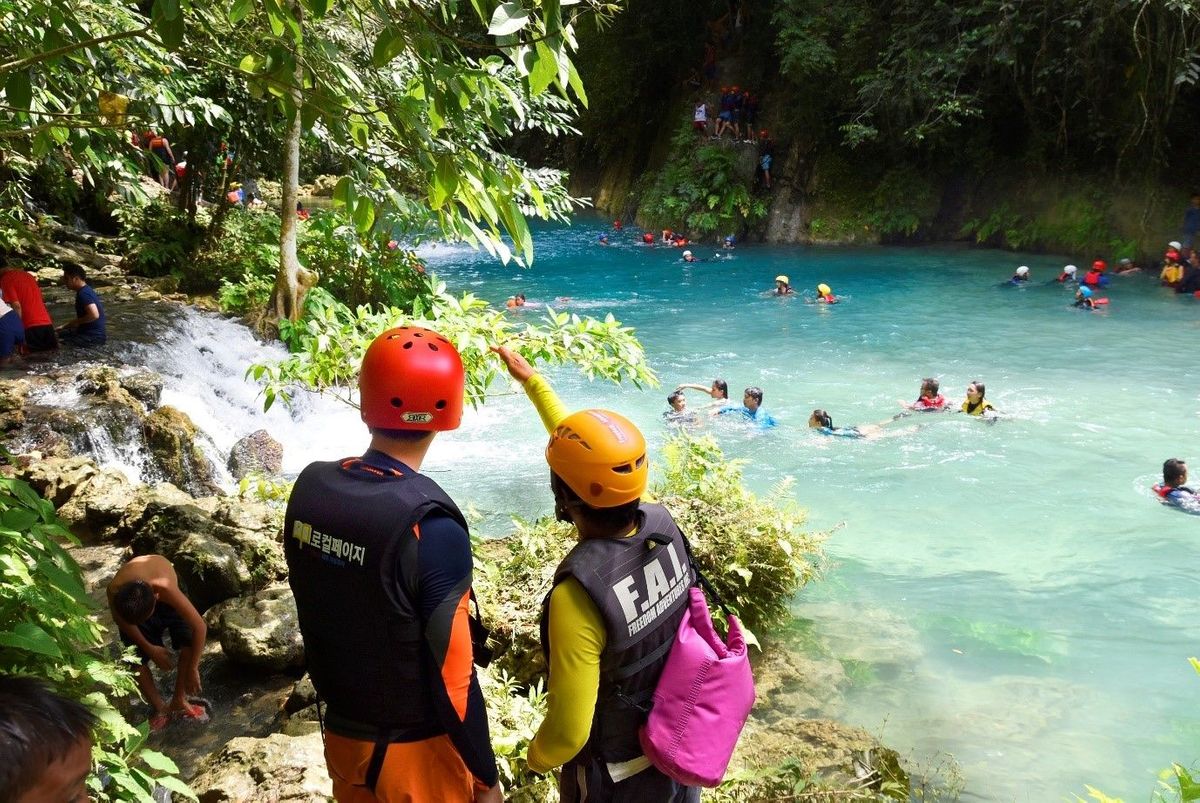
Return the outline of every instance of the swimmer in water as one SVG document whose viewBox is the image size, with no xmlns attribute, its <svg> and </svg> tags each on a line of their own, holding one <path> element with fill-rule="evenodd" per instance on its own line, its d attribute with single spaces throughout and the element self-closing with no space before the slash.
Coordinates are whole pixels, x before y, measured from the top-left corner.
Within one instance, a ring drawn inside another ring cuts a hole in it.
<svg viewBox="0 0 1200 803">
<path fill-rule="evenodd" d="M 733 235 L 726 235 L 723 241 L 725 250 L 733 250 L 735 247 L 735 239 Z"/>
<path fill-rule="evenodd" d="M 619 219 L 615 219 L 612 224 L 614 230 L 621 231 L 623 227 L 622 221 Z"/>
<path fill-rule="evenodd" d="M 817 286 L 817 301 L 822 303 L 831 304 L 839 303 L 839 299 L 833 294 L 829 285 L 822 283 Z"/>
<path fill-rule="evenodd" d="M 698 384 L 682 384 L 677 387 L 675 392 L 680 393 L 687 389 L 694 389 L 708 394 L 715 401 L 709 406 L 716 407 L 722 407 L 729 404 L 728 385 L 726 381 L 720 378 L 712 380 L 711 386 L 706 386 Z"/>
<path fill-rule="evenodd" d="M 641 239 L 642 243 L 646 245 L 653 246 L 655 242 L 653 234 L 649 232 L 643 232 Z"/>
<path fill-rule="evenodd" d="M 666 398 L 670 409 L 662 414 L 668 424 L 675 426 L 693 426 L 701 422 L 696 412 L 687 410 L 685 394 L 680 390 L 676 390 Z"/>
<path fill-rule="evenodd" d="M 900 404 L 908 410 L 920 412 L 936 412 L 945 410 L 946 400 L 939 392 L 940 384 L 936 378 L 927 377 L 922 380 L 918 399 L 912 403 L 901 400 Z"/>
<path fill-rule="evenodd" d="M 1087 309 L 1091 310 L 1096 308 L 1096 304 L 1093 296 L 1094 294 L 1092 289 L 1086 285 L 1082 285 L 1077 288 L 1075 298 L 1074 307 Z"/>
<path fill-rule="evenodd" d="M 785 275 L 778 275 L 775 279 L 775 288 L 772 295 L 781 296 L 794 294 L 794 290 L 790 284 L 789 277 Z"/>
<path fill-rule="evenodd" d="M 808 426 L 818 430 L 820 434 L 836 437 L 854 438 L 856 439 L 868 437 L 861 427 L 834 427 L 831 416 L 822 409 L 814 409 L 808 421 Z"/>
<path fill-rule="evenodd" d="M 1200 496 L 1192 489 L 1186 485 L 1188 478 L 1187 466 L 1183 460 L 1172 458 L 1163 463 L 1163 480 L 1161 484 L 1154 485 L 1152 489 L 1164 503 L 1175 506 L 1190 513 L 1196 514 L 1200 513 Z"/>
<path fill-rule="evenodd" d="M 1010 284 L 1017 285 L 1030 281 L 1030 269 L 1026 266 L 1023 265 L 1018 267 L 1009 281 Z"/>
<path fill-rule="evenodd" d="M 1066 265 L 1061 273 L 1056 280 L 1059 283 L 1068 284 L 1077 283 L 1077 267 L 1074 265 Z"/>
<path fill-rule="evenodd" d="M 608 234 L 606 233 L 602 233 L 597 237 L 598 244 L 606 246 L 609 245 Z"/>
<path fill-rule="evenodd" d="M 699 261 L 693 254 L 691 250 L 685 250 L 682 255 L 681 258 L 682 261 L 690 263 L 694 263 Z"/>
<path fill-rule="evenodd" d="M 506 308 L 513 309 L 526 306 L 526 296 L 522 293 L 518 293 L 506 300 Z"/>
<path fill-rule="evenodd" d="M 976 380 L 969 383 L 966 389 L 966 398 L 961 407 L 960 412 L 973 416 L 983 417 L 993 421 L 997 418 L 998 413 L 990 402 L 986 401 L 985 396 L 986 389 L 983 382 Z"/>
<path fill-rule="evenodd" d="M 668 228 L 663 228 L 662 233 L 661 242 L 665 244 L 671 244 L 672 242 L 673 232 Z"/>
</svg>

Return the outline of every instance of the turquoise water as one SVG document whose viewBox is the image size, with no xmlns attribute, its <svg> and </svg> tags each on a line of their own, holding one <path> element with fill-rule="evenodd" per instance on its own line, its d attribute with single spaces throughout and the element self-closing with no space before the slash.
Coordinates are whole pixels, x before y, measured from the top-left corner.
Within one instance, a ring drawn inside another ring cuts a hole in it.
<svg viewBox="0 0 1200 803">
<path fill-rule="evenodd" d="M 856 668 L 847 695 L 826 713 L 865 727 L 921 764 L 952 754 L 973 796 L 991 800 L 1061 800 L 1091 784 L 1134 799 L 1147 799 L 1158 768 L 1200 757 L 1200 682 L 1186 660 L 1199 652 L 1200 520 L 1160 506 L 1148 491 L 1165 457 L 1196 458 L 1200 405 L 1190 346 L 1200 327 L 1200 302 L 1162 290 L 1148 277 L 1116 278 L 1105 313 L 1073 311 L 1067 289 L 1044 285 L 1061 269 L 1062 259 L 959 249 L 823 249 L 753 246 L 738 249 L 731 260 L 684 266 L 676 250 L 635 246 L 632 229 L 607 249 L 594 244 L 600 223 L 584 221 L 569 229 L 541 229 L 536 236 L 538 260 L 529 270 L 502 267 L 469 249 L 440 247 L 425 251 L 433 269 L 458 288 L 498 302 L 520 290 L 533 302 L 571 297 L 559 307 L 597 316 L 609 312 L 637 329 L 663 388 L 644 390 L 587 382 L 571 371 L 550 372 L 568 406 L 610 406 L 631 416 L 657 446 L 667 434 L 661 418 L 667 392 L 678 383 L 726 378 L 736 398 L 744 386 L 759 385 L 780 427 L 765 433 L 720 423 L 710 426 L 730 456 L 746 459 L 748 481 L 760 492 L 789 475 L 815 529 L 837 528 L 827 544 L 832 564 L 825 578 L 804 591 L 794 610 L 819 652 Z M 549 511 L 541 427 L 522 396 L 498 396 L 434 449 L 429 465 L 453 492 L 474 502 L 493 531 L 508 511 L 530 515 Z M 805 429 L 809 411 L 823 406 L 839 426 L 878 422 L 898 411 L 898 399 L 914 399 L 924 375 L 936 376 L 956 407 L 970 380 L 981 379 L 1006 418 L 995 425 L 952 415 L 906 418 L 891 436 L 866 442 L 824 438 Z M 800 289 L 827 281 L 845 302 L 832 308 L 763 295 L 779 272 Z M 1021 262 L 1032 267 L 1033 287 L 998 287 Z M 707 396 L 689 392 L 691 406 L 706 404 Z"/>
</svg>

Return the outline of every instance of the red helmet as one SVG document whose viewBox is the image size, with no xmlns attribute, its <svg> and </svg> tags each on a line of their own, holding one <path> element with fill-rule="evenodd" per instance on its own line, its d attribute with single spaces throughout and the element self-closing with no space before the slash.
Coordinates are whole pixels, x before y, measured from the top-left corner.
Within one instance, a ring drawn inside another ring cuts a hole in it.
<svg viewBox="0 0 1200 803">
<path fill-rule="evenodd" d="M 1098 271 L 1102 272 L 1106 270 L 1107 266 L 1105 260 L 1095 260 L 1092 265 L 1092 269 Z"/>
<path fill-rule="evenodd" d="M 1174 260 L 1178 260 L 1180 256 L 1179 252 L 1174 249 L 1169 249 L 1164 254 L 1165 258 Z"/>
<path fill-rule="evenodd" d="M 464 403 L 464 370 L 461 357 L 453 345 L 440 334 L 422 327 L 404 326 L 385 331 L 372 342 L 364 355 L 359 380 L 361 418 L 370 428 L 441 431 L 456 429 L 460 425 Z"/>
</svg>

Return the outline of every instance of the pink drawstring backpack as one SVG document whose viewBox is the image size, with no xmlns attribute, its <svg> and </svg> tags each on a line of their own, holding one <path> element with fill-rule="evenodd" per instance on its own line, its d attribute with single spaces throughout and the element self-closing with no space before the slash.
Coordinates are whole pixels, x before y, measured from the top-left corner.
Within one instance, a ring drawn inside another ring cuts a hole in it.
<svg viewBox="0 0 1200 803">
<path fill-rule="evenodd" d="M 639 731 L 639 740 L 644 753 L 654 766 L 670 778 L 687 786 L 716 787 L 721 783 L 739 736 L 755 700 L 755 692 L 746 644 L 738 619 L 730 614 L 707 581 L 692 562 L 699 581 L 727 613 L 728 635 L 724 644 L 715 631 L 703 590 L 695 586 L 689 589 L 689 602 L 653 696 L 653 703 L 646 722 Z"/>
</svg>

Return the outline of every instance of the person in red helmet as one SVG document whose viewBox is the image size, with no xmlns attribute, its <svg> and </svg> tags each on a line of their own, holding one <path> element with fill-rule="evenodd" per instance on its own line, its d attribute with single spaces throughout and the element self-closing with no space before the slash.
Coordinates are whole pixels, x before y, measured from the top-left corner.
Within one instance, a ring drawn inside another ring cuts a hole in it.
<svg viewBox="0 0 1200 803">
<path fill-rule="evenodd" d="M 1095 260 L 1092 265 L 1091 270 L 1083 277 L 1082 284 L 1095 288 L 1100 287 L 1106 287 L 1110 284 L 1108 277 L 1103 275 L 1108 265 L 1102 260 Z"/>
<path fill-rule="evenodd" d="M 405 325 L 381 333 L 365 351 L 359 379 L 361 417 L 371 434 L 370 447 L 359 457 L 309 464 L 297 479 L 286 510 L 284 548 L 311 680 L 325 705 L 325 755 L 336 801 L 344 802 L 441 801 L 448 803 L 497 803 L 502 800 L 483 698 L 472 660 L 487 661 L 482 649 L 472 644 L 471 598 L 472 562 L 467 523 L 457 506 L 435 481 L 418 472 L 436 434 L 459 427 L 464 403 L 464 368 L 456 348 L 438 332 Z"/>
</svg>

